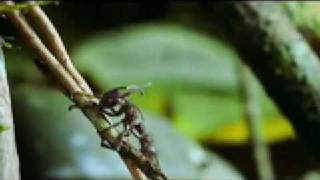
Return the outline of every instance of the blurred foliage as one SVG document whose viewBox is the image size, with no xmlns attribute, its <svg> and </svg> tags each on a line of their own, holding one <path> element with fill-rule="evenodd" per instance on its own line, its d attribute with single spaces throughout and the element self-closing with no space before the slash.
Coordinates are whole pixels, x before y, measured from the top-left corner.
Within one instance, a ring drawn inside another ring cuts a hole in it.
<svg viewBox="0 0 320 180">
<path fill-rule="evenodd" d="M 14 48 L 12 47 L 14 46 L 10 43 L 6 41 L 5 40 L 1 35 L 0 38 L 0 47 L 2 47 L 10 49 Z"/>
<path fill-rule="evenodd" d="M 36 84 L 43 83 L 47 81 L 48 81 L 46 77 L 43 76 L 32 61 L 32 56 L 31 58 L 30 54 L 26 48 L 24 48 L 20 50 L 18 49 L 5 49 L 5 54 L 7 59 L 11 59 L 7 62 L 8 66 L 7 64 L 8 77 L 12 80 L 8 82 L 10 83 L 10 84 L 14 82 L 14 83 L 23 82 L 35 83 Z"/>
<path fill-rule="evenodd" d="M 64 2 L 63 6 L 53 7 L 48 6 L 47 13 L 58 29 L 77 66 L 95 89 L 101 92 L 118 85 L 142 85 L 152 81 L 153 86 L 147 89 L 144 96 L 135 95 L 131 98 L 142 109 L 146 119 L 145 124 L 154 136 L 163 167 L 169 175 L 196 177 L 219 177 L 240 179 L 241 173 L 215 154 L 219 146 L 214 146 L 212 153 L 207 153 L 196 144 L 175 132 L 167 121 L 172 120 L 175 126 L 184 134 L 208 144 L 237 145 L 248 145 L 246 146 L 231 147 L 232 150 L 250 146 L 248 142 L 249 134 L 248 127 L 243 117 L 243 103 L 239 94 L 239 77 L 238 67 L 240 60 L 234 49 L 217 35 L 212 36 L 196 33 L 190 29 L 200 30 L 209 34 L 214 34 L 209 20 L 204 16 L 194 16 L 203 10 L 195 3 L 171 3 L 161 5 L 147 6 L 142 3 L 82 3 L 76 2 L 70 3 Z M 14 115 L 17 127 L 18 146 L 24 175 L 60 178 L 115 178 L 130 177 L 116 153 L 100 148 L 97 134 L 84 116 L 77 110 L 68 113 L 67 108 L 71 103 L 56 90 L 49 89 L 46 85 L 54 83 L 41 75 L 31 60 L 29 49 L 18 50 L 14 48 L 6 49 L 7 65 L 13 99 Z M 257 86 L 260 95 L 263 123 L 263 133 L 268 144 L 296 138 L 291 126 L 265 94 L 261 86 Z M 281 142 L 281 153 L 272 152 L 272 160 L 280 178 L 282 170 L 288 174 L 296 174 L 310 167 L 306 165 L 304 156 L 293 147 Z M 318 17 L 319 2 L 283 2 L 296 25 L 314 30 L 319 29 L 320 21 Z M 251 162 L 251 151 L 245 148 L 246 154 L 234 150 L 229 157 L 242 173 L 254 173 L 254 166 L 247 168 L 245 164 Z M 317 179 L 318 174 L 306 174 L 306 179 Z M 162 22 L 181 23 L 183 27 L 158 22 Z M 136 25 L 143 21 L 151 21 L 155 24 Z M 228 147 L 223 146 L 227 151 L 221 153 L 228 158 Z M 289 153 L 283 151 L 283 147 L 291 149 Z M 0 126 L 0 133 L 8 127 Z M 175 148 L 168 148 L 168 144 L 173 144 Z M 100 34 L 92 36 L 94 32 L 100 32 Z M 26 87 L 25 82 L 33 84 Z M 241 161 L 240 165 L 236 163 L 237 159 Z M 110 31 L 101 32 L 102 28 Z M 83 16 L 84 12 L 91 15 Z M 84 37 L 88 39 L 82 43 Z"/>
<path fill-rule="evenodd" d="M 320 171 L 318 170 L 313 170 L 306 172 L 301 179 L 304 180 L 316 180 L 320 179 Z"/>
<path fill-rule="evenodd" d="M 147 25 L 145 26 L 126 28 L 126 30 L 117 33 L 113 32 L 108 33 L 108 35 L 102 34 L 90 38 L 90 42 L 81 45 L 74 57 L 79 68 L 84 72 L 89 74 L 100 84 L 112 86 L 131 83 L 138 84 L 144 84 L 149 79 L 155 85 L 173 89 L 180 88 L 210 89 L 214 88 L 230 92 L 236 88 L 234 65 L 229 63 L 230 60 L 238 58 L 236 54 L 231 50 L 225 47 L 226 45 L 219 41 L 212 42 L 207 37 L 199 36 L 195 33 L 184 30 L 176 26 Z M 220 60 L 219 66 L 211 59 Z"/>
<path fill-rule="evenodd" d="M 163 116 L 169 116 L 179 130 L 192 137 L 207 141 L 233 143 L 247 143 L 248 130 L 243 118 L 243 104 L 239 96 L 238 89 L 239 79 L 237 70 L 240 59 L 233 49 L 227 44 L 215 37 L 207 37 L 175 25 L 165 24 L 145 24 L 111 32 L 102 33 L 77 46 L 72 54 L 78 68 L 101 90 L 107 89 L 114 86 L 121 85 L 135 84 L 142 85 L 148 82 L 152 82 L 154 86 L 146 90 L 146 97 L 134 97 L 133 100 L 144 109 Z M 259 91 L 262 97 L 262 112 L 268 142 L 280 141 L 289 138 L 293 138 L 294 134 L 290 125 L 280 114 L 272 103 L 263 92 L 259 85 Z M 237 131 L 224 131 L 227 129 L 237 129 Z"/>
<path fill-rule="evenodd" d="M 58 91 L 45 87 L 30 85 L 22 83 L 16 87 L 13 96 L 13 102 L 20 102 L 13 104 L 16 111 L 16 122 L 18 141 L 18 147 L 24 150 L 20 154 L 22 164 L 21 165 L 24 177 L 47 179 L 68 179 L 72 178 L 89 179 L 124 179 L 131 178 L 123 163 L 116 153 L 100 147 L 100 140 L 95 130 L 87 119 L 79 110 L 75 110 L 68 112 L 67 107 L 72 103 Z M 180 135 L 164 118 L 144 113 L 145 117 L 149 120 L 144 123 L 155 141 L 161 165 L 168 176 L 174 179 L 195 178 L 219 178 L 224 177 L 234 179 L 243 179 L 242 175 L 238 171 L 222 158 L 213 152 L 209 153 L 205 151 L 196 143 Z M 175 144 L 175 149 L 168 148 L 168 144 Z M 29 165 L 32 160 L 32 166 Z"/>
<path fill-rule="evenodd" d="M 181 93 L 177 95 L 174 108 L 176 106 L 176 114 L 175 118 L 177 127 L 187 134 L 209 143 L 226 144 L 243 144 L 248 142 L 249 136 L 249 131 L 248 126 L 242 114 L 243 104 L 237 97 L 223 96 L 217 96 L 219 95 L 212 96 L 200 94 Z M 271 101 L 264 96 L 262 104 L 263 129 L 262 130 L 266 141 L 270 143 L 275 142 L 279 142 L 289 138 L 290 139 L 296 138 L 290 123 L 280 115 L 278 113 Z"/>
<path fill-rule="evenodd" d="M 148 82 L 152 82 L 153 86 L 147 89 L 144 97 L 134 96 L 132 100 L 145 110 L 164 116 L 169 116 L 174 122 L 175 126 L 185 134 L 202 141 L 232 144 L 247 143 L 249 131 L 242 115 L 243 106 L 238 91 L 239 78 L 237 74 L 237 64 L 240 60 L 234 50 L 227 44 L 214 37 L 207 37 L 175 25 L 161 24 L 150 24 L 130 27 L 121 31 L 101 33 L 76 47 L 72 54 L 77 67 L 100 91 L 119 85 L 128 85 L 132 84 L 143 85 Z M 268 99 L 260 86 L 259 90 L 262 95 L 262 114 L 264 121 L 266 138 L 270 143 L 295 137 L 293 131 L 289 123 L 280 115 L 272 102 Z M 8 74 L 16 82 L 24 82 L 43 83 L 48 81 L 41 74 L 30 60 L 30 56 L 27 51 L 21 51 L 14 49 L 5 51 L 8 58 Z"/>
</svg>

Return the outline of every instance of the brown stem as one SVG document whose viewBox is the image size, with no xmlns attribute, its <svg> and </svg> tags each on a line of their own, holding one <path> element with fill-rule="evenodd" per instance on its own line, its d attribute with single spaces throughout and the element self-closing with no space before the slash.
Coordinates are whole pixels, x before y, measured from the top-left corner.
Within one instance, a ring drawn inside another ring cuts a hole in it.
<svg viewBox="0 0 320 180">
<path fill-rule="evenodd" d="M 92 91 L 88 85 L 77 70 L 75 68 L 68 54 L 61 38 L 55 27 L 53 25 L 50 20 L 41 8 L 37 5 L 30 7 L 27 14 L 33 21 L 38 23 L 40 25 L 40 29 L 43 34 L 45 39 L 48 43 L 49 48 L 57 59 L 62 65 L 71 75 L 83 91 L 87 94 L 92 94 Z M 29 2 L 31 4 L 35 4 L 34 0 Z"/>
<path fill-rule="evenodd" d="M 82 92 L 78 85 L 77 84 L 72 78 L 65 70 L 55 57 L 53 56 L 40 39 L 25 20 L 18 11 L 14 10 L 16 11 L 7 12 L 6 15 L 10 21 L 15 25 L 16 29 L 18 29 L 21 36 L 27 43 L 38 55 L 44 62 L 44 63 L 48 65 L 49 70 L 56 76 L 54 77 L 59 77 L 59 79 L 61 83 L 68 92 L 73 93 Z M 5 3 L 13 5 L 14 4 L 10 1 L 6 1 L 2 2 Z"/>
<path fill-rule="evenodd" d="M 134 177 L 138 177 L 139 180 L 146 180 L 148 179 L 145 174 L 140 170 L 142 169 L 137 168 L 137 167 L 134 162 L 130 159 L 126 158 L 128 159 L 123 159 L 127 165 L 128 166 L 131 168 L 128 168 L 130 172 L 133 176 Z"/>
</svg>

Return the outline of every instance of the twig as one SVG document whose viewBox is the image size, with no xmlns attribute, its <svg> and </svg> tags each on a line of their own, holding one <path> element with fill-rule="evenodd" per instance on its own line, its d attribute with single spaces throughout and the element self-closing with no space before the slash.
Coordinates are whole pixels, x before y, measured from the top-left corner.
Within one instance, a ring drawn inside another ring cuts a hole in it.
<svg viewBox="0 0 320 180">
<path fill-rule="evenodd" d="M 88 104 L 96 103 L 100 100 L 93 96 L 84 95 L 86 91 L 82 90 L 81 88 L 68 72 L 63 65 L 62 66 L 53 54 L 49 51 L 19 12 L 18 10 L 6 12 L 9 21 L 13 23 L 16 28 L 19 32 L 22 38 L 38 55 L 50 71 L 54 77 L 56 77 L 69 94 L 69 98 L 77 104 L 95 127 L 103 140 L 108 142 L 112 145 L 114 145 L 119 133 L 114 129 L 109 129 L 110 121 L 108 117 L 103 114 L 97 106 L 91 106 L 91 108 L 86 108 Z M 132 175 L 133 178 L 138 179 L 146 179 L 146 177 L 153 179 L 166 179 L 159 166 L 159 165 L 148 159 L 139 151 L 130 144 L 125 141 L 119 150 L 119 154 L 124 161 Z M 2 3 L 13 5 L 13 1 L 3 1 Z M 51 45 L 60 48 L 59 44 Z M 57 43 L 57 41 L 50 41 L 50 43 Z M 89 86 L 83 81 L 90 90 Z M 46 27 L 47 30 L 51 28 Z M 59 52 L 64 51 L 60 49 Z"/>
<path fill-rule="evenodd" d="M 38 23 L 40 25 L 40 29 L 48 43 L 49 47 L 49 48 L 57 59 L 71 75 L 75 80 L 82 90 L 87 94 L 93 94 L 89 86 L 88 85 L 79 73 L 75 68 L 66 50 L 61 38 L 58 33 L 56 29 L 53 25 L 50 20 L 47 16 L 39 6 L 35 5 L 36 6 L 31 6 L 27 14 L 33 21 Z M 33 1 L 29 1 L 30 4 L 34 5 L 36 3 Z"/>
<path fill-rule="evenodd" d="M 253 76 L 250 71 L 245 65 L 240 65 L 241 73 L 241 92 L 244 103 L 245 109 L 244 108 L 245 113 L 245 117 L 249 125 L 250 137 L 253 147 L 254 154 L 258 171 L 259 179 L 263 180 L 270 179 L 275 179 L 273 171 L 272 164 L 270 158 L 270 153 L 268 150 L 268 148 L 263 139 L 262 127 L 260 115 L 261 115 L 261 111 L 259 101 L 259 95 L 253 81 Z"/>
<path fill-rule="evenodd" d="M 139 180 L 146 180 L 148 179 L 145 174 L 140 170 L 142 169 L 139 169 L 131 159 L 123 159 L 129 168 L 128 168 L 130 172 L 133 176 L 134 177 L 139 177 Z"/>
<path fill-rule="evenodd" d="M 68 92 L 73 93 L 77 93 L 82 92 L 82 91 L 77 84 L 72 78 L 65 70 L 57 60 L 50 52 L 42 42 L 36 34 L 25 20 L 16 9 L 13 11 L 7 12 L 6 15 L 11 22 L 12 22 L 19 32 L 22 37 L 28 44 L 38 55 L 47 65 L 50 70 L 55 76 L 55 77 L 59 77 L 61 83 Z M 10 1 L 6 1 L 2 2 L 5 3 L 13 5 L 14 4 Z"/>
</svg>

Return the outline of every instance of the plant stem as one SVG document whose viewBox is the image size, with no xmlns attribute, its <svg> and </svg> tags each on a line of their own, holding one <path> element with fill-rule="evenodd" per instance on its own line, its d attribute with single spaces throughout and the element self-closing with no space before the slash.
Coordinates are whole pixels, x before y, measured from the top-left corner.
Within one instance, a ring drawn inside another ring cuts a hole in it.
<svg viewBox="0 0 320 180">
<path fill-rule="evenodd" d="M 49 48 L 57 59 L 62 65 L 69 73 L 74 79 L 83 91 L 87 94 L 93 94 L 92 91 L 88 85 L 77 70 L 75 68 L 68 54 L 61 38 L 56 29 L 53 25 L 50 20 L 44 12 L 39 6 L 35 5 L 36 6 L 31 6 L 27 14 L 31 19 L 32 21 L 36 22 L 40 25 L 40 29 L 43 34 L 45 39 L 48 43 Z M 35 4 L 33 0 L 28 3 L 32 4 Z"/>
<path fill-rule="evenodd" d="M 260 94 L 258 93 L 256 84 L 254 82 L 253 76 L 249 69 L 244 65 L 240 66 L 241 70 L 241 92 L 244 103 L 245 118 L 247 121 L 250 133 L 250 138 L 253 148 L 254 155 L 257 167 L 259 179 L 263 180 L 276 179 L 273 172 L 272 163 L 270 157 L 270 153 L 268 149 L 267 145 L 264 140 L 261 115 L 261 108 L 259 97 Z"/>
</svg>

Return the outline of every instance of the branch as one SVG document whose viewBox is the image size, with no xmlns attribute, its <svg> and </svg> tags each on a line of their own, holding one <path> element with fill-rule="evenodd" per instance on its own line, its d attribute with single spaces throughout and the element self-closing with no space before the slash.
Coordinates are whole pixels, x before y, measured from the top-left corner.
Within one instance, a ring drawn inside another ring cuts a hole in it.
<svg viewBox="0 0 320 180">
<path fill-rule="evenodd" d="M 88 85 L 79 73 L 75 68 L 67 52 L 60 36 L 48 17 L 47 16 L 39 6 L 31 6 L 27 14 L 28 15 L 29 15 L 32 21 L 36 22 L 40 25 L 40 29 L 43 34 L 45 39 L 48 43 L 50 49 L 53 53 L 54 55 L 57 59 L 62 65 L 71 75 L 83 91 L 87 94 L 93 94 L 89 86 Z M 33 1 L 28 2 L 33 5 L 36 3 Z"/>
<path fill-rule="evenodd" d="M 70 94 L 77 93 L 81 92 L 81 90 L 74 80 L 72 78 L 65 70 L 57 60 L 50 52 L 41 41 L 36 34 L 25 20 L 16 9 L 13 11 L 7 12 L 6 15 L 11 22 L 12 22 L 19 32 L 21 36 L 28 44 L 32 49 L 33 51 L 37 53 L 40 58 L 42 59 L 49 69 L 54 75 L 54 76 L 59 78 L 59 80 L 64 87 Z M 14 4 L 9 1 L 8 1 L 2 3 L 5 3 L 13 5 Z"/>
<path fill-rule="evenodd" d="M 256 85 L 254 82 L 253 76 L 249 69 L 244 65 L 240 65 L 240 73 L 241 85 L 240 89 L 241 93 L 241 97 L 243 98 L 244 104 L 244 108 L 245 118 L 248 124 L 250 133 L 250 139 L 253 147 L 254 157 L 256 162 L 259 178 L 257 179 L 276 179 L 273 172 L 272 163 L 270 157 L 270 153 L 268 149 L 267 145 L 264 140 L 262 131 L 263 129 L 261 121 L 262 121 L 261 117 L 261 106 L 259 102 L 259 96 Z"/>
<path fill-rule="evenodd" d="M 300 2 L 296 1 L 298 2 L 283 2 L 282 5 L 287 13 L 289 17 L 297 28 L 299 32 L 303 35 L 311 46 L 315 53 L 320 57 L 320 41 L 319 20 L 319 13 L 317 10 L 318 7 L 314 7 L 314 9 L 311 8 L 310 2 Z M 315 3 L 317 2 L 312 2 Z"/>
<path fill-rule="evenodd" d="M 97 103 L 99 100 L 94 96 L 86 94 L 72 76 L 56 58 L 45 46 L 20 13 L 16 10 L 14 11 L 10 11 L 5 13 L 9 21 L 13 23 L 13 24 L 19 32 L 23 40 L 31 47 L 33 51 L 37 53 L 42 62 L 54 77 L 59 80 L 59 82 L 68 93 L 68 97 L 78 105 L 84 114 L 96 128 L 102 140 L 108 142 L 113 146 L 115 146 L 119 132 L 112 128 L 109 129 L 110 123 L 110 119 L 103 114 L 97 106 L 91 106 L 91 108 L 85 108 L 93 102 Z M 153 179 L 166 179 L 158 163 L 153 159 L 148 159 L 138 150 L 132 145 L 126 142 L 124 142 L 119 151 L 119 154 L 126 164 L 132 176 L 136 179 L 146 179 L 146 177 Z M 52 47 L 60 48 L 59 52 L 63 52 L 61 45 L 63 41 L 53 40 L 49 43 L 59 43 L 51 46 Z M 52 24 L 48 25 L 44 22 L 43 26 L 50 26 L 43 28 L 47 30 L 52 29 Z M 12 1 L 4 1 L 5 4 L 13 5 Z M 63 59 L 70 62 L 64 64 L 72 64 L 70 59 Z M 83 87 L 89 87 L 85 81 L 83 81 L 86 85 Z M 48 36 L 51 33 L 45 32 Z M 36 9 L 31 9 L 30 12 L 34 10 Z M 89 91 L 91 92 L 90 87 Z"/>
<path fill-rule="evenodd" d="M 290 21 L 278 4 L 271 2 L 255 2 L 251 1 L 247 2 L 208 4 L 204 7 L 207 13 L 215 24 L 219 26 L 234 45 L 242 57 L 242 60 L 251 68 L 262 84 L 268 94 L 274 101 L 280 109 L 290 120 L 298 136 L 307 147 L 312 151 L 316 157 L 320 159 L 320 145 L 318 141 L 320 137 L 320 62 L 316 55 L 305 40 Z"/>
</svg>

